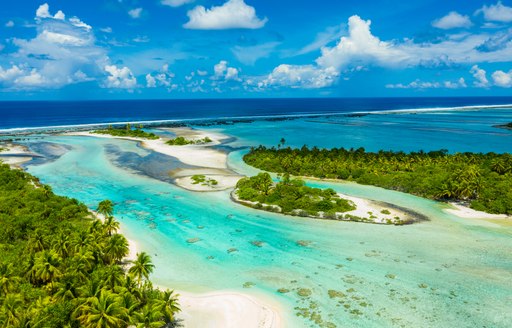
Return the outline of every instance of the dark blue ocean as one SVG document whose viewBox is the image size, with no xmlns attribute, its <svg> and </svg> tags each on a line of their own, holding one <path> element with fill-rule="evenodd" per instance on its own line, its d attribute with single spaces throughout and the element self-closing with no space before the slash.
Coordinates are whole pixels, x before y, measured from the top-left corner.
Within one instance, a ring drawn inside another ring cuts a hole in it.
<svg viewBox="0 0 512 328">
<path fill-rule="evenodd" d="M 167 120 L 183 120 L 292 115 L 323 114 L 336 113 L 366 112 L 407 109 L 444 108 L 512 104 L 512 97 L 461 97 L 457 98 L 320 98 L 298 99 L 223 99 L 201 100 L 144 100 L 110 101 L 30 101 L 0 102 L 0 130 L 19 128 L 26 128 L 104 123 L 150 121 Z"/>
</svg>

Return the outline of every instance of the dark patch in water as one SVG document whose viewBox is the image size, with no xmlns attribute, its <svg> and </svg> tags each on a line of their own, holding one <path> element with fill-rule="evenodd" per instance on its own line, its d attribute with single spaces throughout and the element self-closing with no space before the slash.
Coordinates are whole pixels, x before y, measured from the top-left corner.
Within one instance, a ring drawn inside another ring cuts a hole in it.
<svg viewBox="0 0 512 328">
<path fill-rule="evenodd" d="M 105 146 L 105 150 L 115 165 L 122 168 L 128 168 L 139 173 L 162 181 L 169 182 L 173 181 L 169 174 L 169 171 L 181 168 L 194 168 L 194 166 L 187 165 L 170 156 L 155 152 L 151 152 L 149 155 L 143 156 L 133 152 L 122 152 L 119 147 L 115 145 L 110 144 Z"/>
<path fill-rule="evenodd" d="M 48 163 L 54 161 L 58 159 L 72 149 L 72 146 L 49 142 L 42 141 L 40 142 L 35 142 L 24 144 L 23 145 L 29 148 L 30 152 L 37 154 L 37 156 L 33 156 L 33 160 L 29 162 L 24 164 L 23 166 L 30 165 L 39 165 Z"/>
</svg>

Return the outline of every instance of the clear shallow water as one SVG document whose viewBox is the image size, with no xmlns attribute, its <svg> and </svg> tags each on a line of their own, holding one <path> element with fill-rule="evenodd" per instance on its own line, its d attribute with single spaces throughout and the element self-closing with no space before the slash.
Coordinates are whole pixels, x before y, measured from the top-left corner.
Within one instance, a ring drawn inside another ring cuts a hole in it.
<svg viewBox="0 0 512 328">
<path fill-rule="evenodd" d="M 113 164 L 110 149 L 113 145 L 122 152 L 148 156 L 149 152 L 128 141 L 81 137 L 45 137 L 43 141 L 68 145 L 72 149 L 56 160 L 39 165 L 28 165 L 28 171 L 53 186 L 55 192 L 80 199 L 93 209 L 102 199 L 112 199 L 116 204 L 116 215 L 121 221 L 125 234 L 152 255 L 157 268 L 153 279 L 158 283 L 191 290 L 234 289 L 264 293 L 278 299 L 290 313 L 289 327 L 320 326 L 295 315 L 294 307 L 308 308 L 340 327 L 510 327 L 512 319 L 512 226 L 458 219 L 442 212 L 443 205 L 409 195 L 366 186 L 310 181 L 313 186 L 330 187 L 345 193 L 389 202 L 413 209 L 429 217 L 431 221 L 400 227 L 291 218 L 246 208 L 228 201 L 228 192 L 210 193 L 192 193 Z M 291 146 L 312 145 L 324 147 L 337 146 L 413 150 L 447 148 L 452 151 L 511 151 L 510 131 L 491 128 L 492 124 L 503 122 L 511 117 L 511 110 L 488 111 L 437 113 L 409 115 L 386 115 L 345 118 L 268 122 L 268 121 L 211 127 L 240 138 L 231 145 L 238 146 L 264 144 L 275 145 L 283 136 Z M 230 166 L 242 173 L 254 173 L 241 159 L 242 150 L 229 155 Z M 296 288 L 309 288 L 312 293 L 308 299 L 297 295 Z M 328 290 L 341 291 L 345 296 L 330 299 Z M 280 294 L 275 291 L 279 288 L 291 289 L 290 293 Z M 309 241 L 309 247 L 299 246 L 296 241 Z M 263 241 L 263 247 L 254 246 L 250 241 Z M 191 238 L 201 238 L 199 242 L 191 244 L 186 241 Z M 253 282 L 252 288 L 244 289 L 243 284 Z"/>
</svg>

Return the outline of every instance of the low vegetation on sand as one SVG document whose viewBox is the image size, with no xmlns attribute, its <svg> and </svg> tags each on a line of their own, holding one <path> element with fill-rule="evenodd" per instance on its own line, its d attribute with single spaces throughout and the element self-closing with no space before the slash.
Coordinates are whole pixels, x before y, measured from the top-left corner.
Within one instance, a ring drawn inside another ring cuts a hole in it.
<svg viewBox="0 0 512 328">
<path fill-rule="evenodd" d="M 150 257 L 142 251 L 133 262 L 126 263 L 122 261 L 129 252 L 128 243 L 124 236 L 118 233 L 119 224 L 113 217 L 113 204 L 109 201 L 102 201 L 97 210 L 107 218 L 102 222 L 92 217 L 85 205 L 76 200 L 55 195 L 49 186 L 41 184 L 36 178 L 20 170 L 12 170 L 6 164 L 0 166 L 0 327 L 175 327 L 180 326 L 175 316 L 179 310 L 175 294 L 171 291 L 162 291 L 153 288 L 149 277 L 154 267 Z"/>
<path fill-rule="evenodd" d="M 263 170 L 285 174 L 323 178 L 342 179 L 409 193 L 435 200 L 452 201 L 461 201 L 468 204 L 472 209 L 498 214 L 512 214 L 512 155 L 508 153 L 501 154 L 491 153 L 461 153 L 449 154 L 447 150 L 425 152 L 421 151 L 409 153 L 389 151 L 367 152 L 364 148 L 354 149 L 335 148 L 330 149 L 309 148 L 305 146 L 299 149 L 285 148 L 267 148 L 259 145 L 244 156 L 244 161 L 248 164 Z"/>
<path fill-rule="evenodd" d="M 195 140 L 191 139 L 187 139 L 181 136 L 173 139 L 167 140 L 166 144 L 174 146 L 180 146 L 194 144 L 204 144 L 212 142 L 212 138 L 206 137 L 199 139 Z"/>
<path fill-rule="evenodd" d="M 354 210 L 355 206 L 347 200 L 339 197 L 333 189 L 326 189 L 312 188 L 305 185 L 304 181 L 297 179 L 291 179 L 289 175 L 285 173 L 280 182 L 274 183 L 268 173 L 261 173 L 256 176 L 244 178 L 237 183 L 235 193 L 240 200 L 251 202 L 257 208 L 293 215 L 322 217 L 327 218 L 335 218 L 335 213 L 345 212 Z"/>
<path fill-rule="evenodd" d="M 133 137 L 154 140 L 159 139 L 159 137 L 153 133 L 150 133 L 143 131 L 143 127 L 144 126 L 140 125 L 134 129 L 129 123 L 123 128 L 115 128 L 110 126 L 106 129 L 102 129 L 93 131 L 92 133 L 99 134 L 103 134 L 110 135 L 118 137 Z"/>
<path fill-rule="evenodd" d="M 204 175 L 193 175 L 191 178 L 193 182 L 191 183 L 194 184 L 199 184 L 203 186 L 210 186 L 210 187 L 218 185 L 218 181 L 214 179 L 210 178 L 208 178 Z"/>
</svg>

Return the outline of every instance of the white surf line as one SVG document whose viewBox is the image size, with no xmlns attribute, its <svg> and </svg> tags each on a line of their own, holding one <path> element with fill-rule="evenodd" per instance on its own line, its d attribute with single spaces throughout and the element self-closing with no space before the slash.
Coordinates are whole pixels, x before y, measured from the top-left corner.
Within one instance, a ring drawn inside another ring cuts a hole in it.
<svg viewBox="0 0 512 328">
<path fill-rule="evenodd" d="M 364 111 L 336 112 L 309 113 L 291 114 L 240 116 L 210 117 L 179 119 L 151 120 L 104 122 L 80 124 L 45 126 L 31 127 L 23 127 L 4 129 L 0 129 L 0 134 L 41 131 L 68 129 L 84 129 L 94 127 L 98 128 L 111 125 L 115 126 L 119 125 L 134 124 L 147 124 L 151 125 L 171 123 L 181 123 L 209 121 L 224 121 L 238 119 L 242 119 L 246 120 L 251 119 L 256 120 L 276 118 L 293 118 L 331 116 L 338 116 L 356 114 L 363 114 L 367 115 L 376 114 L 405 113 L 431 112 L 440 111 L 458 111 L 480 109 L 489 109 L 512 108 L 512 104 L 504 105 L 478 105 L 468 106 L 415 108 L 407 109 L 392 109 L 386 110 Z"/>
</svg>

